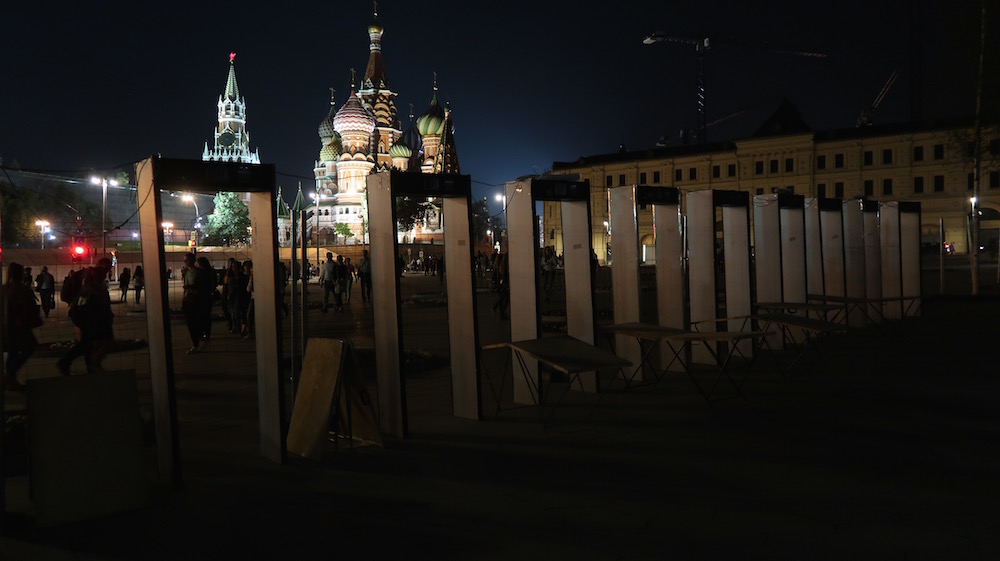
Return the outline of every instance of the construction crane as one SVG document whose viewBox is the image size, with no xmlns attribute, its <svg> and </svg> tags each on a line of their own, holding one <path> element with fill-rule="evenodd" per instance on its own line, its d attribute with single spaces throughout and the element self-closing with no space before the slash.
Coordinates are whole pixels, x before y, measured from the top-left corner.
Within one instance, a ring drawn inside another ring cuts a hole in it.
<svg viewBox="0 0 1000 561">
<path fill-rule="evenodd" d="M 900 69 L 897 67 L 891 74 L 869 107 L 863 110 L 856 123 L 856 127 L 868 126 L 872 124 L 871 119 L 872 114 L 879 106 L 898 77 Z"/>
<path fill-rule="evenodd" d="M 818 58 L 827 58 L 826 54 L 818 52 L 783 49 L 773 47 L 768 44 L 760 45 L 744 45 L 728 42 L 717 42 L 708 37 L 693 38 L 689 37 L 668 36 L 659 31 L 646 36 L 642 42 L 646 45 L 661 43 L 677 43 L 695 46 L 698 60 L 696 141 L 700 143 L 707 142 L 705 108 L 706 103 L 705 80 L 705 55 L 710 49 L 722 47 L 750 48 L 784 54 Z"/>
</svg>

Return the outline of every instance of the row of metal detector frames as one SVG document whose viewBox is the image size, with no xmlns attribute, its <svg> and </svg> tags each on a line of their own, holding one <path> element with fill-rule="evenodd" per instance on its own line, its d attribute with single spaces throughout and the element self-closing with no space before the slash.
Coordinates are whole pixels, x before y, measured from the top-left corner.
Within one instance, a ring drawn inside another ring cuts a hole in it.
<svg viewBox="0 0 1000 561">
<path fill-rule="evenodd" d="M 708 190 L 690 192 L 685 195 L 686 216 L 681 213 L 681 193 L 672 187 L 626 186 L 610 189 L 609 198 L 615 324 L 639 322 L 639 208 L 651 207 L 653 216 L 658 325 L 685 330 L 695 327 L 700 331 L 752 329 L 745 318 L 752 315 L 757 302 L 802 303 L 812 300 L 859 303 L 842 319 L 855 327 L 880 319 L 892 320 L 920 313 L 920 203 L 822 199 L 782 193 L 753 196 L 743 192 Z M 634 337 L 618 335 L 615 343 L 618 354 L 638 364 L 641 350 Z M 714 359 L 704 348 L 692 347 L 690 360 L 703 364 Z M 782 340 L 779 334 L 769 338 L 770 348 L 780 348 Z"/>
<path fill-rule="evenodd" d="M 740 331 L 752 329 L 745 320 L 758 302 L 805 302 L 812 298 L 867 299 L 880 308 L 878 316 L 890 319 L 919 313 L 919 305 L 904 307 L 900 298 L 919 298 L 919 203 L 818 199 L 786 194 L 750 195 L 744 192 L 708 190 L 685 193 L 685 215 L 681 211 L 681 193 L 673 187 L 627 186 L 609 190 L 613 320 L 617 324 L 639 321 L 641 300 L 640 273 L 639 208 L 651 207 L 653 215 L 658 325 L 680 329 Z M 510 295 L 510 341 L 528 341 L 543 337 L 538 268 L 539 256 L 537 203 L 558 202 L 561 222 L 565 284 L 566 334 L 596 347 L 597 327 L 591 257 L 594 253 L 590 185 L 579 181 L 534 177 L 506 183 L 505 189 Z M 481 419 L 483 374 L 477 325 L 472 260 L 474 256 L 469 212 L 471 197 L 467 176 L 422 176 L 389 172 L 370 176 L 368 187 L 374 271 L 394 271 L 398 250 L 393 209 L 397 195 L 444 197 L 446 269 L 453 415 L 471 419 Z M 376 275 L 373 280 L 376 301 L 391 303 L 376 310 L 375 337 L 381 430 L 389 435 L 407 435 L 405 380 L 398 275 Z M 519 357 L 525 376 L 512 376 L 514 404 L 537 404 L 540 398 L 529 380 L 538 380 L 538 362 L 530 357 Z M 635 337 L 616 336 L 615 353 L 639 365 L 641 351 Z M 693 345 L 687 358 L 693 363 L 712 364 L 720 355 Z M 586 392 L 599 391 L 596 372 L 578 376 L 579 388 Z M 851 313 L 846 320 L 860 325 L 875 315 Z M 753 354 L 752 340 L 745 340 L 742 354 Z M 780 347 L 780 338 L 773 339 L 770 347 Z"/>
</svg>

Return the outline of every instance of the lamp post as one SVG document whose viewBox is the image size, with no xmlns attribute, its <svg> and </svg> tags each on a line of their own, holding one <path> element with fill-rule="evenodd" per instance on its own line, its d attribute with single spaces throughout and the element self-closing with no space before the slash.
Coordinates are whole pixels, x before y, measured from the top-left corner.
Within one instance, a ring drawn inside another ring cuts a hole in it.
<svg viewBox="0 0 1000 561">
<path fill-rule="evenodd" d="M 196 215 L 192 227 L 194 237 L 194 241 L 195 249 L 197 249 L 198 239 L 198 229 L 200 218 L 200 214 L 196 199 L 193 195 L 189 194 L 182 195 L 182 200 L 193 204 Z"/>
<path fill-rule="evenodd" d="M 113 186 L 118 186 L 118 181 L 114 179 L 101 178 L 95 176 L 91 178 L 92 184 L 98 185 L 102 185 L 102 258 L 107 255 L 106 241 L 107 233 L 107 201 L 108 187 L 109 183 Z"/>
<path fill-rule="evenodd" d="M 160 225 L 164 231 L 165 236 L 169 237 L 165 241 L 165 245 L 168 245 L 171 240 L 169 239 L 172 235 L 172 231 L 175 225 L 171 222 L 164 222 Z"/>
<path fill-rule="evenodd" d="M 503 228 L 506 229 L 507 215 L 507 201 L 505 193 L 495 194 L 495 200 L 502 203 L 503 221 Z M 499 244 L 495 244 L 501 246 L 502 246 L 504 234 L 503 236 L 504 229 L 499 230 Z M 498 251 L 503 248 L 498 247 Z"/>
<path fill-rule="evenodd" d="M 45 249 L 45 235 L 48 230 L 50 223 L 45 220 L 36 220 L 35 225 L 40 227 L 41 239 L 41 249 Z"/>
<path fill-rule="evenodd" d="M 314 199 L 316 208 L 316 239 L 317 237 L 316 246 L 316 265 L 319 266 L 320 260 L 320 228 L 319 224 L 321 211 L 320 206 L 320 202 L 325 196 L 319 193 L 311 193 L 310 197 Z"/>
</svg>

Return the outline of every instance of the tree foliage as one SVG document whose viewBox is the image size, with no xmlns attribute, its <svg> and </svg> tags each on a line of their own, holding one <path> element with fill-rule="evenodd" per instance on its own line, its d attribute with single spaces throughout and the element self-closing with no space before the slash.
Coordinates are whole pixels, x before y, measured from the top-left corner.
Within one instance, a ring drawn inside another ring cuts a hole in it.
<svg viewBox="0 0 1000 561">
<path fill-rule="evenodd" d="M 205 232 L 204 245 L 231 246 L 249 243 L 249 229 L 250 225 L 249 210 L 238 194 L 233 192 L 219 192 L 214 199 L 214 210 L 208 217 L 208 222 Z"/>
<path fill-rule="evenodd" d="M 489 223 L 490 219 L 489 208 L 486 200 L 478 200 L 472 203 L 471 213 L 472 215 L 472 228 L 474 238 L 478 241 L 485 238 L 490 227 Z"/>
<path fill-rule="evenodd" d="M 424 206 L 425 198 L 416 196 L 403 196 L 396 199 L 396 209 L 397 227 L 400 232 L 405 232 L 410 230 L 423 220 L 426 207 Z"/>
<path fill-rule="evenodd" d="M 335 234 L 349 238 L 354 236 L 354 232 L 353 232 L 348 224 L 344 223 L 336 223 L 334 227 L 334 232 Z"/>
<path fill-rule="evenodd" d="M 44 220 L 50 222 L 50 229 L 60 243 L 64 243 L 73 236 L 80 235 L 93 239 L 100 239 L 101 207 L 87 202 L 75 192 L 60 184 L 50 189 L 28 188 L 4 176 L 0 182 L 0 204 L 3 208 L 2 233 L 4 244 L 13 247 L 23 246 L 30 247 L 40 244 L 41 230 L 34 222 Z"/>
</svg>

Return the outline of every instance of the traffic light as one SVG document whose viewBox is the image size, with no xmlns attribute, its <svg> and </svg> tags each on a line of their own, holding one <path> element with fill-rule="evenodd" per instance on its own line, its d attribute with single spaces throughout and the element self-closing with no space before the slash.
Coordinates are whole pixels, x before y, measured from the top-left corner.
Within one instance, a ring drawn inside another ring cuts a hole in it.
<svg viewBox="0 0 1000 561">
<path fill-rule="evenodd" d="M 84 243 L 85 239 L 80 236 L 74 236 L 71 248 L 71 261 L 76 262 L 81 261 L 86 256 L 87 250 Z"/>
</svg>

